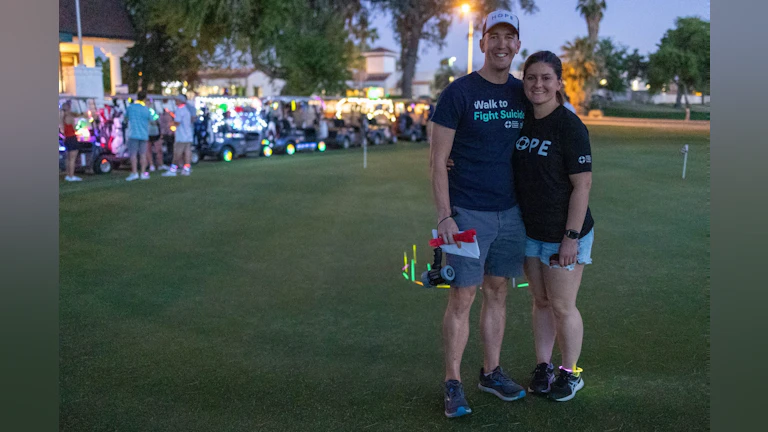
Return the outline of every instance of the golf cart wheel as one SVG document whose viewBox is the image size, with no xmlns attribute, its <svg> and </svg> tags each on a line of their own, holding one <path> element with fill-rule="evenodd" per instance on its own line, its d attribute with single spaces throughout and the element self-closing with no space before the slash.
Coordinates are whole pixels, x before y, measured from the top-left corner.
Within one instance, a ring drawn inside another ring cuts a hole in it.
<svg viewBox="0 0 768 432">
<path fill-rule="evenodd" d="M 374 134 L 373 140 L 373 144 L 377 146 L 381 144 L 382 144 L 382 139 L 381 135 L 377 133 L 378 134 Z"/>
<path fill-rule="evenodd" d="M 273 153 L 273 152 L 272 148 L 268 146 L 264 146 L 262 150 L 262 153 L 263 157 L 271 157 Z"/>
<path fill-rule="evenodd" d="M 201 159 L 200 155 L 198 151 L 193 149 L 191 152 L 191 159 L 190 161 L 192 165 L 198 164 Z"/>
<path fill-rule="evenodd" d="M 414 132 L 412 132 L 409 137 L 411 142 L 416 142 L 418 139 L 417 134 Z"/>
<path fill-rule="evenodd" d="M 227 146 L 222 149 L 222 150 L 220 154 L 220 160 L 224 161 L 225 162 L 230 162 L 233 160 L 234 156 L 234 152 L 232 148 L 228 146 Z"/>
<path fill-rule="evenodd" d="M 445 267 L 441 268 L 440 273 L 441 277 L 446 281 L 450 282 L 451 281 L 455 278 L 455 272 L 454 270 L 451 266 L 447 265 Z"/>
<path fill-rule="evenodd" d="M 291 155 L 295 154 L 296 150 L 295 144 L 293 143 L 288 143 L 285 151 L 287 155 Z"/>
<path fill-rule="evenodd" d="M 349 149 L 351 145 L 351 142 L 349 138 L 347 137 L 346 136 L 343 140 L 343 148 L 345 149 Z"/>
<path fill-rule="evenodd" d="M 108 159 L 103 157 L 99 157 L 94 161 L 93 168 L 94 172 L 98 174 L 106 174 L 112 171 L 113 165 Z"/>
</svg>

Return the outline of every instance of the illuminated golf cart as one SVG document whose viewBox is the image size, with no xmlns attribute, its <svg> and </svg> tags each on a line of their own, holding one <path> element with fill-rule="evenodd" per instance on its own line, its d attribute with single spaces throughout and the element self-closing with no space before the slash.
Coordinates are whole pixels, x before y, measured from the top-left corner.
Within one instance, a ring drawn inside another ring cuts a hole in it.
<svg viewBox="0 0 768 432">
<path fill-rule="evenodd" d="M 414 142 L 426 140 L 426 127 L 432 107 L 431 101 L 427 99 L 412 100 L 400 99 L 394 101 L 396 120 L 396 129 L 398 138 Z"/>
<path fill-rule="evenodd" d="M 236 158 L 246 156 L 250 154 L 260 155 L 262 150 L 262 142 L 267 126 L 263 116 L 261 99 L 254 97 L 209 96 L 195 98 L 195 106 L 197 111 L 196 134 L 200 139 L 201 157 L 212 156 L 222 161 L 229 162 Z"/>
<path fill-rule="evenodd" d="M 346 148 L 362 145 L 364 132 L 369 144 L 376 145 L 387 143 L 393 143 L 397 140 L 392 133 L 392 126 L 395 120 L 393 102 L 388 99 L 379 99 L 357 98 L 350 97 L 337 100 L 326 100 L 326 113 L 332 114 L 332 123 L 329 133 L 328 142 L 339 148 Z"/>
<path fill-rule="evenodd" d="M 111 155 L 107 148 L 107 141 L 104 135 L 104 123 L 97 102 L 94 98 L 60 95 L 59 100 L 59 110 L 65 101 L 71 101 L 72 111 L 79 114 L 75 122 L 75 128 L 79 151 L 79 156 L 76 160 L 75 172 L 87 172 L 92 171 L 98 174 L 108 173 L 113 169 Z M 64 171 L 66 164 L 66 149 L 64 145 L 64 136 L 60 130 L 58 143 L 59 157 L 59 169 Z"/>
<path fill-rule="evenodd" d="M 323 152 L 328 148 L 325 141 L 327 135 L 321 127 L 322 115 L 325 105 L 324 101 L 317 97 L 278 96 L 264 99 L 265 117 L 268 122 L 268 132 L 262 142 L 262 154 L 267 157 L 277 154 L 293 155 L 298 152 L 309 152 L 316 151 Z"/>
</svg>

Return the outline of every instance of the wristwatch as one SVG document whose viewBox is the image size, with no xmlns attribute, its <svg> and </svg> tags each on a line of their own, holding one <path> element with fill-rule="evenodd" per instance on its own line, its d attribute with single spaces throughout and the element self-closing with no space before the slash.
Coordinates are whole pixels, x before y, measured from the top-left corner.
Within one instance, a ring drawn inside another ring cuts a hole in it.
<svg viewBox="0 0 768 432">
<path fill-rule="evenodd" d="M 569 229 L 565 231 L 565 237 L 566 237 L 570 239 L 578 239 L 580 234 L 578 231 Z"/>
</svg>

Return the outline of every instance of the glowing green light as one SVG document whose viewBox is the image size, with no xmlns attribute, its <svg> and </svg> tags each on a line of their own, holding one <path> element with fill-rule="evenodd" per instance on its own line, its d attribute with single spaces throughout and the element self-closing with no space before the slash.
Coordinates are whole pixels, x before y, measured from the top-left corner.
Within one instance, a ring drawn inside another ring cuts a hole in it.
<svg viewBox="0 0 768 432">
<path fill-rule="evenodd" d="M 415 281 L 415 269 L 414 260 L 411 260 L 411 280 L 414 281 Z"/>
<path fill-rule="evenodd" d="M 408 279 L 408 274 L 405 272 L 402 273 L 405 279 L 408 280 L 409 278 Z"/>
<path fill-rule="evenodd" d="M 228 111 L 227 110 L 228 107 L 226 103 L 223 103 L 219 105 L 219 108 L 224 111 Z"/>
<path fill-rule="evenodd" d="M 289 155 L 293 155 L 295 152 L 295 147 L 293 144 L 289 144 L 286 149 L 286 153 Z"/>
<path fill-rule="evenodd" d="M 273 154 L 273 152 L 272 148 L 268 147 L 264 147 L 263 152 L 264 156 L 269 157 Z"/>
<path fill-rule="evenodd" d="M 427 270 L 430 271 L 431 271 L 431 264 L 428 263 L 427 266 Z"/>
<path fill-rule="evenodd" d="M 326 150 L 326 146 L 325 142 L 321 141 L 320 141 L 318 145 L 318 149 L 320 152 L 324 152 Z"/>
<path fill-rule="evenodd" d="M 527 283 L 518 284 L 517 287 L 519 288 L 528 287 L 529 285 L 529 283 L 525 282 Z"/>
</svg>

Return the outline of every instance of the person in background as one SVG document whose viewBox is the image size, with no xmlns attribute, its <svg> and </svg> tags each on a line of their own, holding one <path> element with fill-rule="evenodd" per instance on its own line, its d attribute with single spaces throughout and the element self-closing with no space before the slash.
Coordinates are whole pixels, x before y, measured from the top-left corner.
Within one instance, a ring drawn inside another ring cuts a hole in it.
<svg viewBox="0 0 768 432">
<path fill-rule="evenodd" d="M 174 157 L 173 162 L 169 170 L 162 175 L 167 177 L 176 176 L 180 166 L 182 166 L 181 175 L 186 176 L 191 175 L 191 146 L 194 139 L 192 119 L 191 112 L 186 105 L 186 97 L 182 95 L 177 97 L 177 105 L 174 114 L 174 124 L 176 127 L 174 149 Z"/>
<path fill-rule="evenodd" d="M 173 122 L 173 118 L 169 110 L 166 107 L 160 115 L 158 120 L 161 137 L 161 149 L 160 156 L 161 170 L 167 171 L 169 168 L 163 161 L 164 154 L 162 150 L 162 146 L 165 146 L 166 150 L 172 154 L 174 150 L 174 133 L 172 129 Z"/>
<path fill-rule="evenodd" d="M 72 182 L 82 181 L 82 178 L 75 176 L 74 174 L 77 157 L 79 153 L 79 143 L 77 138 L 75 126 L 79 113 L 75 113 L 72 109 L 71 101 L 66 101 L 61 105 L 60 120 L 60 128 L 64 136 L 64 145 L 66 152 L 65 168 L 66 170 L 65 181 Z"/>
<path fill-rule="evenodd" d="M 160 123 L 159 125 L 160 116 L 155 112 L 153 108 L 150 108 L 150 112 L 151 116 L 149 126 L 149 136 L 147 156 L 147 163 L 149 166 L 149 171 L 152 172 L 156 171 L 156 167 L 162 170 L 166 170 L 169 168 L 163 164 L 163 152 L 162 148 L 163 142 L 161 138 Z"/>
<path fill-rule="evenodd" d="M 142 90 L 137 93 L 137 99 L 127 107 L 125 116 L 128 124 L 128 130 L 127 134 L 131 168 L 131 173 L 126 179 L 126 181 L 132 181 L 138 179 L 147 180 L 151 177 L 147 171 L 147 160 L 146 156 L 147 148 L 147 143 L 149 139 L 149 125 L 151 117 L 150 110 L 145 106 L 146 92 Z M 141 177 L 137 171 L 137 163 L 141 165 Z"/>
</svg>

